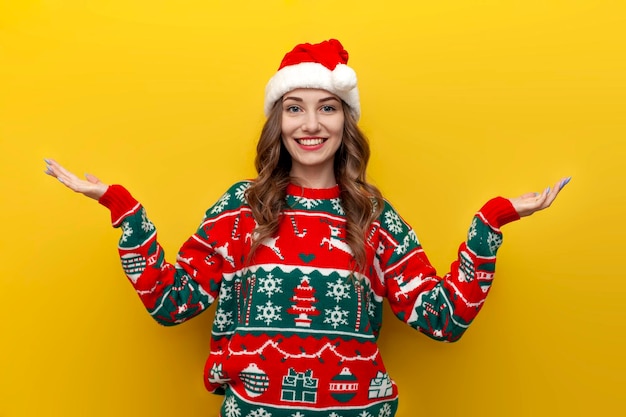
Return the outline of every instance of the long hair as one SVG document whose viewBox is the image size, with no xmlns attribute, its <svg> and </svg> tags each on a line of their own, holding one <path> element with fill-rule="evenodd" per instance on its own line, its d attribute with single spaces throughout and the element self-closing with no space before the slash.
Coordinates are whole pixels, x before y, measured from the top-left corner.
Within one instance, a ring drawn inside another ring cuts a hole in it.
<svg viewBox="0 0 626 417">
<path fill-rule="evenodd" d="M 366 170 L 370 155 L 369 143 L 366 137 L 358 127 L 348 105 L 343 102 L 344 122 L 342 142 L 335 155 L 334 164 L 334 172 L 346 218 L 346 240 L 354 255 L 352 270 L 364 272 L 366 265 L 366 255 L 365 242 L 366 234 L 372 222 L 379 216 L 383 206 L 382 196 L 379 190 L 366 180 Z M 254 218 L 258 225 L 250 252 L 250 257 L 265 238 L 272 237 L 278 230 L 282 210 L 286 208 L 286 189 L 290 182 L 291 158 L 281 139 L 282 131 L 282 107 L 279 100 L 274 105 L 263 127 L 257 146 L 255 165 L 258 175 L 256 179 L 246 191 L 246 197 Z"/>
</svg>

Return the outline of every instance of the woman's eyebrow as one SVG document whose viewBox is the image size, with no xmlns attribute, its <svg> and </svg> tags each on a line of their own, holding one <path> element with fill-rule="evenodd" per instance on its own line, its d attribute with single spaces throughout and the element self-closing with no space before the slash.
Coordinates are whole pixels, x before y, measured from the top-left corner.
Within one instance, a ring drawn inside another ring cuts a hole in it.
<svg viewBox="0 0 626 417">
<path fill-rule="evenodd" d="M 334 101 L 332 100 L 340 102 L 338 98 L 333 96 L 330 96 L 319 100 L 320 104 L 322 102 L 332 101 Z"/>
<path fill-rule="evenodd" d="M 302 102 L 303 100 L 302 98 L 293 96 L 288 96 L 283 99 L 283 102 L 289 100 L 293 100 L 298 102 Z M 330 97 L 323 98 L 318 101 L 319 102 L 323 102 L 335 100 L 335 101 L 339 101 L 339 99 L 333 96 L 328 96 Z"/>
</svg>

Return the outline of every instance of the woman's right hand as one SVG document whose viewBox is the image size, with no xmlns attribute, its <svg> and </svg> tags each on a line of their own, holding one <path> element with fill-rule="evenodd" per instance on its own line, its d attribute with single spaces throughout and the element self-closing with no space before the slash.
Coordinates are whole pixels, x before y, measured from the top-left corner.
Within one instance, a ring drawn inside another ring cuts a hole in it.
<svg viewBox="0 0 626 417">
<path fill-rule="evenodd" d="M 74 191 L 96 200 L 99 200 L 108 189 L 108 185 L 104 184 L 96 177 L 90 174 L 85 174 L 86 181 L 81 179 L 71 172 L 67 170 L 57 162 L 51 159 L 45 159 L 46 165 L 46 174 L 56 178 L 63 184 L 70 189 Z"/>
</svg>

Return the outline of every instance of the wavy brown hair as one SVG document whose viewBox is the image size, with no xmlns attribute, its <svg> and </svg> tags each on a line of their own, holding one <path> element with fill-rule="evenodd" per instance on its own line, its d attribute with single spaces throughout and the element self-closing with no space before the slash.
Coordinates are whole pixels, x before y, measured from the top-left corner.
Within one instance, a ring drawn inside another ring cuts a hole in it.
<svg viewBox="0 0 626 417">
<path fill-rule="evenodd" d="M 366 265 L 365 236 L 372 222 L 379 216 L 383 206 L 382 196 L 379 190 L 366 180 L 366 170 L 370 155 L 370 150 L 367 138 L 359 128 L 347 104 L 343 101 L 344 125 L 342 143 L 335 155 L 334 164 L 334 172 L 336 181 L 339 186 L 342 204 L 346 217 L 346 240 L 354 255 L 352 269 L 356 271 L 364 272 Z M 286 206 L 286 189 L 290 182 L 291 158 L 281 139 L 282 108 L 280 99 L 274 105 L 263 127 L 257 146 L 255 165 L 258 175 L 256 179 L 246 191 L 246 197 L 258 226 L 256 230 L 256 235 L 251 247 L 250 256 L 255 252 L 261 241 L 277 233 L 282 211 Z"/>
</svg>

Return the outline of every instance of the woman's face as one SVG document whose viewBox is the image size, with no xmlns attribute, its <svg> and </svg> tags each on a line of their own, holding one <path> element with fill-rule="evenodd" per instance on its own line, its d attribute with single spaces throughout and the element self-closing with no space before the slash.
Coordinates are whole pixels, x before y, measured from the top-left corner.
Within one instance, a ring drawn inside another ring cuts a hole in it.
<svg viewBox="0 0 626 417">
<path fill-rule="evenodd" d="M 304 179 L 316 180 L 320 178 L 332 179 L 332 184 L 327 184 L 322 186 L 332 186 L 334 182 L 334 155 L 341 144 L 344 126 L 344 120 L 343 105 L 341 99 L 325 90 L 304 88 L 294 90 L 285 94 L 282 98 L 282 140 L 292 159 L 291 176 Z"/>
</svg>

